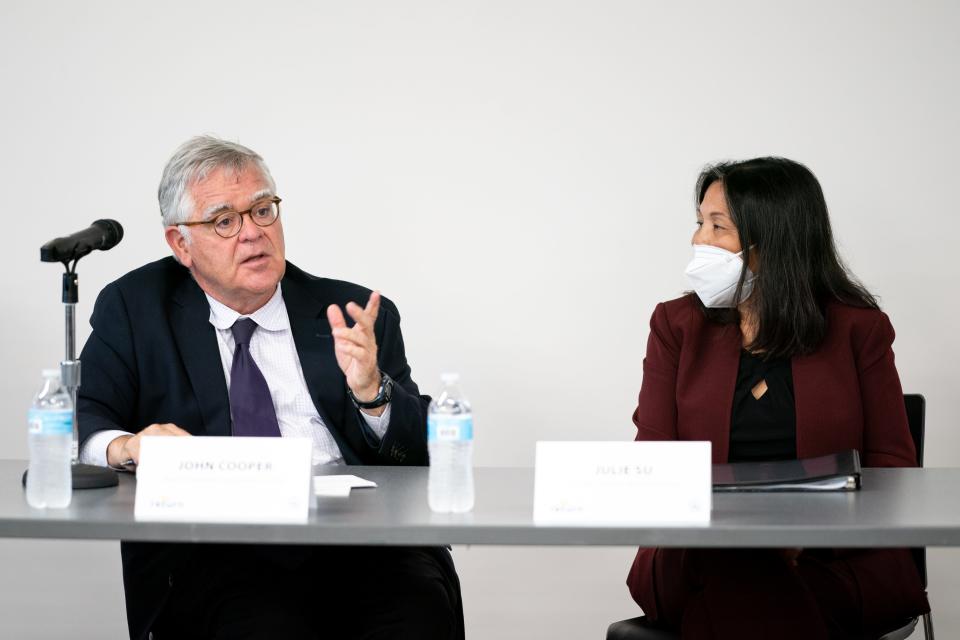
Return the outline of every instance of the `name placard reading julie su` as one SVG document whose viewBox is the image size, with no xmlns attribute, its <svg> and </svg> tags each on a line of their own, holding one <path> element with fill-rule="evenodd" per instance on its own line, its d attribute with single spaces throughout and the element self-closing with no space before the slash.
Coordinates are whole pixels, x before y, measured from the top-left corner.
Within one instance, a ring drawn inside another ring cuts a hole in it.
<svg viewBox="0 0 960 640">
<path fill-rule="evenodd" d="M 136 520 L 165 521 L 266 523 L 302 523 L 307 521 L 311 498 L 311 441 L 305 438 L 210 437 L 154 437 L 142 438 L 137 476 L 135 515 Z"/>
<path fill-rule="evenodd" d="M 536 445 L 534 520 L 536 524 L 577 525 L 590 526 L 709 525 L 712 505 L 711 442 L 541 442 Z"/>
</svg>

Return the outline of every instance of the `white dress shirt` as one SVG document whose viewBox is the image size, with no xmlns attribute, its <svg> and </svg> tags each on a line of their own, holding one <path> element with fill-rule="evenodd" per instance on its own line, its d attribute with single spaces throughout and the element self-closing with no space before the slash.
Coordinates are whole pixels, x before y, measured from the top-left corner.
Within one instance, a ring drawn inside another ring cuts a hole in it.
<svg viewBox="0 0 960 640">
<path fill-rule="evenodd" d="M 209 320 L 216 330 L 219 351 L 227 387 L 229 393 L 235 344 L 231 328 L 237 318 L 248 317 L 256 322 L 258 327 L 252 335 L 249 347 L 251 355 L 265 378 L 270 391 L 282 436 L 311 438 L 313 445 L 313 464 L 342 463 L 343 456 L 330 431 L 319 415 L 308 390 L 292 333 L 286 308 L 279 283 L 276 292 L 264 306 L 248 315 L 242 315 L 207 295 L 210 308 Z M 92 434 L 84 444 L 80 457 L 83 463 L 107 466 L 107 448 L 111 440 L 130 433 L 119 430 L 106 430 Z M 390 404 L 379 418 L 359 412 L 377 437 L 382 438 L 389 424 Z"/>
</svg>

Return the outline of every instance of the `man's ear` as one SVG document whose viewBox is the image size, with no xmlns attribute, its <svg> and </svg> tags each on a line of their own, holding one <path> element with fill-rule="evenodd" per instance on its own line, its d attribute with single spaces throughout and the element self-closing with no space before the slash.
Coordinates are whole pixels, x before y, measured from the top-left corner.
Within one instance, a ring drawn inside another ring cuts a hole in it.
<svg viewBox="0 0 960 640">
<path fill-rule="evenodd" d="M 190 252 L 190 243 L 181 231 L 178 226 L 168 226 L 165 230 L 165 239 L 179 262 L 188 269 L 192 267 L 192 258 Z"/>
</svg>

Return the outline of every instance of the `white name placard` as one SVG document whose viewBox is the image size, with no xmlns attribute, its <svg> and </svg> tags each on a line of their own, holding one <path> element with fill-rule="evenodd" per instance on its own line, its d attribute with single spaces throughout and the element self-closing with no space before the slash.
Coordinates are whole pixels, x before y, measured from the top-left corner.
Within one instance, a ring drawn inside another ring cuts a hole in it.
<svg viewBox="0 0 960 640">
<path fill-rule="evenodd" d="M 257 437 L 184 437 L 154 436 L 142 438 L 137 476 L 135 515 L 136 520 L 167 521 L 268 523 L 302 523 L 307 521 L 311 502 L 311 441 L 305 438 Z"/>
<path fill-rule="evenodd" d="M 711 443 L 696 441 L 644 442 L 541 442 L 536 444 L 534 522 L 540 524 L 631 526 L 636 525 L 709 525 L 712 504 Z"/>
</svg>

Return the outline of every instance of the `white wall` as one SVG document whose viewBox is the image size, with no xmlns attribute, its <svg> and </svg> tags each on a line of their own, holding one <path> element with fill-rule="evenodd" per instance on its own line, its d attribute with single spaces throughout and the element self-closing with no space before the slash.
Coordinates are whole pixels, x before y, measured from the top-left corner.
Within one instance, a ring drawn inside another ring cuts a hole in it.
<svg viewBox="0 0 960 640">
<path fill-rule="evenodd" d="M 2 1 L 0 11 L 0 181 L 8 215 L 0 324 L 5 381 L 0 387 L 0 458 L 25 458 L 24 414 L 42 368 L 58 362 L 63 349 L 58 267 L 37 261 L 39 245 L 105 216 L 119 219 L 127 231 L 121 246 L 80 262 L 79 339 L 85 340 L 94 296 L 104 284 L 146 261 L 166 255 L 154 193 L 164 161 L 191 134 L 210 132 L 248 144 L 268 159 L 283 199 L 289 258 L 309 271 L 375 286 L 398 303 L 415 377 L 429 392 L 445 367 L 459 369 L 476 408 L 479 465 L 530 465 L 536 439 L 629 439 L 650 313 L 656 302 L 679 295 L 693 225 L 692 186 L 699 168 L 709 161 L 774 153 L 806 162 L 822 180 L 842 250 L 857 274 L 880 296 L 899 333 L 895 347 L 904 388 L 928 396 L 928 465 L 960 466 L 958 341 L 956 287 L 956 150 L 960 143 L 959 5 L 948 2 L 482 2 L 55 2 Z M 632 553 L 627 549 L 471 549 L 457 549 L 472 638 L 506 638 L 531 636 L 600 637 L 606 622 L 635 612 L 622 584 Z M 39 595 L 88 612 L 68 620 L 72 638 L 123 634 L 119 564 L 113 543 L 0 541 L 0 636 L 57 636 L 65 621 L 28 618 L 28 603 Z M 960 631 L 960 616 L 946 607 L 960 598 L 960 554 L 933 551 L 930 589 L 942 636 Z M 74 573 L 44 584 L 57 557 L 67 557 Z"/>
</svg>

